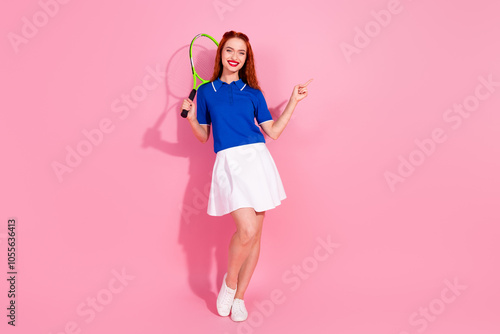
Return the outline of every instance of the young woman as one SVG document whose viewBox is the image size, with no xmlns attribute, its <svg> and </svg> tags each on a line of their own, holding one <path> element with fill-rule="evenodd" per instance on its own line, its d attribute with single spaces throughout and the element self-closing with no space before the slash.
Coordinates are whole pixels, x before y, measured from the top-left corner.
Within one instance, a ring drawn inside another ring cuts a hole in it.
<svg viewBox="0 0 500 334">
<path fill-rule="evenodd" d="M 222 316 L 228 316 L 231 311 L 231 319 L 235 321 L 245 321 L 248 315 L 243 299 L 259 257 L 262 226 L 266 211 L 279 205 L 286 196 L 277 168 L 266 146 L 263 134 L 255 123 L 255 119 L 264 132 L 274 140 L 278 138 L 288 123 L 297 104 L 308 95 L 306 87 L 312 79 L 305 84 L 295 86 L 289 101 L 284 111 L 275 122 L 272 117 L 258 83 L 255 71 L 253 52 L 247 36 L 241 32 L 229 31 L 224 34 L 217 51 L 213 76 L 210 82 L 199 87 L 197 94 L 197 105 L 189 99 L 185 99 L 181 108 L 189 111 L 187 119 L 197 139 L 204 143 L 209 139 L 210 127 L 213 126 L 214 146 L 216 158 L 213 170 L 207 213 L 213 216 L 220 216 L 230 213 L 236 223 L 236 231 L 230 241 L 227 272 L 224 277 L 217 301 L 217 311 Z"/>
</svg>

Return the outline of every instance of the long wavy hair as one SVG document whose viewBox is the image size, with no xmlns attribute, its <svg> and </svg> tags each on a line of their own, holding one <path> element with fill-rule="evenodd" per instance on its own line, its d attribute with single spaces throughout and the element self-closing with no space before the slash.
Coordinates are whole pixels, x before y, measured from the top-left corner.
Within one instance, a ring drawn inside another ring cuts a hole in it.
<svg viewBox="0 0 500 334">
<path fill-rule="evenodd" d="M 236 37 L 241 39 L 245 42 L 247 49 L 247 55 L 244 66 L 239 70 L 239 78 L 244 82 L 251 87 L 256 89 L 261 90 L 260 86 L 259 86 L 255 70 L 255 65 L 253 52 L 251 46 L 249 42 L 249 38 L 245 34 L 240 32 L 231 31 L 225 32 L 219 44 L 216 55 L 213 75 L 210 81 L 214 81 L 222 75 L 223 69 L 221 58 L 222 51 L 224 47 L 227 40 Z"/>
</svg>

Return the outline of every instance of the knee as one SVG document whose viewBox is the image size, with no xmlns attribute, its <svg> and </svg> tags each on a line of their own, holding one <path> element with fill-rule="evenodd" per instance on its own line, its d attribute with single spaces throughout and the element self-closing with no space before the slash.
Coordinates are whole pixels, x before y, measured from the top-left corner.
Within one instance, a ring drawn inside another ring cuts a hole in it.
<svg viewBox="0 0 500 334">
<path fill-rule="evenodd" d="M 257 229 L 252 227 L 247 227 L 240 229 L 238 232 L 241 243 L 245 245 L 250 244 L 257 240 L 259 234 Z"/>
</svg>

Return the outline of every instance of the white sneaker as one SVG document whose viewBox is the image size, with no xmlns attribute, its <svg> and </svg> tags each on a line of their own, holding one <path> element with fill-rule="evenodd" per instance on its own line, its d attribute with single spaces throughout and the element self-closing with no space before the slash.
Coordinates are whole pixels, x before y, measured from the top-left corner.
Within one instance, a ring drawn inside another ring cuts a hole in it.
<svg viewBox="0 0 500 334">
<path fill-rule="evenodd" d="M 232 306 L 231 313 L 231 319 L 234 321 L 242 321 L 246 320 L 248 316 L 248 312 L 247 311 L 243 300 L 238 298 L 235 298 Z"/>
<path fill-rule="evenodd" d="M 226 284 L 226 280 L 227 272 L 224 276 L 221 288 L 218 295 L 217 302 L 217 310 L 220 316 L 228 316 L 230 312 L 233 302 L 236 291 L 236 289 L 232 289 L 227 286 Z"/>
</svg>

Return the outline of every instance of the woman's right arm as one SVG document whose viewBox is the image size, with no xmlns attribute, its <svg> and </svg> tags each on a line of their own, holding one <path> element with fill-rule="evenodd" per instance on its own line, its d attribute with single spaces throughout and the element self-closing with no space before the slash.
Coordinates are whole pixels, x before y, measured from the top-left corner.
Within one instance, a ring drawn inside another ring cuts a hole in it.
<svg viewBox="0 0 500 334">
<path fill-rule="evenodd" d="M 195 103 L 189 99 L 184 99 L 181 109 L 182 110 L 184 109 L 189 111 L 187 117 L 186 117 L 192 129 L 193 133 L 198 140 L 203 143 L 207 142 L 209 138 L 210 134 L 210 125 L 203 125 L 199 124 L 198 119 L 197 121 L 196 107 Z"/>
</svg>

